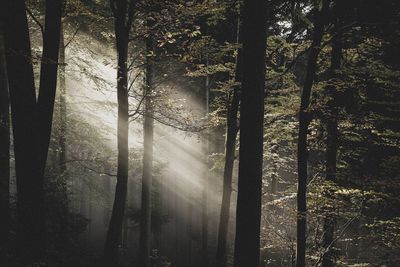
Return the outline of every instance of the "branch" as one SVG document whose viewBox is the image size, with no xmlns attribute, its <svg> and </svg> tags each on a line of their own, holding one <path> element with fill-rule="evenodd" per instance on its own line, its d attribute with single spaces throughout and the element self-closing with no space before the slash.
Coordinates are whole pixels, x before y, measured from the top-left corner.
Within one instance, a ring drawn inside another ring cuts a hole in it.
<svg viewBox="0 0 400 267">
<path fill-rule="evenodd" d="M 287 74 L 295 65 L 300 58 L 305 54 L 310 51 L 313 47 L 314 46 L 309 46 L 308 48 L 300 52 L 291 62 L 282 73 L 274 77 L 267 79 L 267 81 L 273 80 L 281 77 Z M 322 49 L 327 45 L 333 41 L 339 34 L 343 34 L 345 30 L 350 28 L 356 25 L 358 23 L 354 22 L 352 23 L 347 25 L 343 27 L 337 32 L 331 36 L 328 40 L 322 43 L 317 49 L 321 50 Z"/>
<path fill-rule="evenodd" d="M 117 177 L 117 175 L 115 174 L 113 174 L 105 172 L 101 172 L 95 169 L 90 167 L 83 164 L 81 163 L 83 162 L 77 161 L 82 167 L 96 173 L 101 175 L 105 175 L 113 177 Z"/>
<path fill-rule="evenodd" d="M 79 25 L 68 42 L 65 44 L 64 49 L 68 47 L 68 46 L 72 41 L 74 39 L 80 28 Z"/>
<path fill-rule="evenodd" d="M 40 28 L 42 35 L 44 34 L 44 28 L 43 26 L 39 21 L 27 7 L 26 10 L 26 11 L 33 20 Z"/>
<path fill-rule="evenodd" d="M 140 100 L 137 107 L 133 113 L 129 114 L 129 117 L 132 117 L 138 114 L 140 110 L 140 108 L 143 102 L 147 95 L 143 95 Z"/>
</svg>

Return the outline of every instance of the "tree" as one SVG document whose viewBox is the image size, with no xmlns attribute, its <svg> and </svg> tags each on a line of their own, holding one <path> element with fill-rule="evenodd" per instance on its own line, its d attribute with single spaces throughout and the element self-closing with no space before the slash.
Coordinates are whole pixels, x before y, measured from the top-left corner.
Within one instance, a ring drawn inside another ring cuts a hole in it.
<svg viewBox="0 0 400 267">
<path fill-rule="evenodd" d="M 24 1 L 9 1 L 5 3 L 6 10 L 5 23 L 6 28 L 5 35 L 6 39 L 7 63 L 9 86 L 14 138 L 14 145 L 16 165 L 18 202 L 17 207 L 18 220 L 17 233 L 18 250 L 22 260 L 28 263 L 38 261 L 44 256 L 44 233 L 45 229 L 44 210 L 43 178 L 51 127 L 57 76 L 59 35 L 61 16 L 61 1 L 48 1 L 46 3 L 46 12 L 45 27 L 43 31 L 43 47 L 41 77 L 38 103 L 36 99 L 28 25 L 25 12 L 26 8 Z"/>
<path fill-rule="evenodd" d="M 109 266 L 116 265 L 118 260 L 118 244 L 120 240 L 122 232 L 122 227 L 126 204 L 128 173 L 128 165 L 129 155 L 128 151 L 129 115 L 128 92 L 128 73 L 127 62 L 128 54 L 129 34 L 132 24 L 136 0 L 110 0 L 110 5 L 114 19 L 114 27 L 116 39 L 116 46 L 118 57 L 117 82 L 118 123 L 117 128 L 117 148 L 118 146 L 117 181 L 115 195 L 110 222 L 107 233 L 104 254 L 103 266 Z"/>
<path fill-rule="evenodd" d="M 7 256 L 9 239 L 10 219 L 10 195 L 9 191 L 10 187 L 10 144 L 9 101 L 8 86 L 6 68 L 6 63 L 4 47 L 3 25 L 2 12 L 0 22 L 0 213 L 2 216 L 2 220 L 0 220 L 0 258 L 1 256 L 0 264 L 6 264 L 5 260 Z"/>
<path fill-rule="evenodd" d="M 153 166 L 153 143 L 154 133 L 153 104 L 154 98 L 152 97 L 154 89 L 154 58 L 153 60 L 154 52 L 154 46 L 151 34 L 146 38 L 146 72 L 144 94 L 145 100 L 143 134 L 144 138 L 143 159 L 142 193 L 141 202 L 140 240 L 139 241 L 139 265 L 145 267 L 150 267 L 151 246 L 151 242 L 152 194 Z M 153 22 L 148 18 L 148 25 L 149 27 L 148 32 L 151 29 Z"/>
<path fill-rule="evenodd" d="M 238 124 L 238 114 L 240 98 L 240 84 L 235 84 L 229 97 L 226 118 L 227 118 L 226 127 L 225 154 L 225 158 L 223 174 L 223 187 L 222 200 L 218 233 L 216 261 L 218 266 L 226 266 L 227 262 L 227 236 L 228 232 L 231 202 L 233 169 L 235 158 L 236 143 L 237 135 L 239 129 Z M 236 60 L 235 81 L 236 83 L 240 83 L 241 79 L 241 50 L 239 47 Z M 239 44 L 240 25 L 239 27 L 240 22 L 238 20 L 237 41 Z"/>
<path fill-rule="evenodd" d="M 240 100 L 240 136 L 238 192 L 236 223 L 236 232 L 234 262 L 234 267 L 249 266 L 259 266 L 260 244 L 260 222 L 261 212 L 262 178 L 263 152 L 263 132 L 265 65 L 266 43 L 266 24 L 267 10 L 265 5 L 265 1 L 252 1 L 246 0 L 243 4 L 242 26 L 243 32 L 242 65 L 242 88 Z"/>
<path fill-rule="evenodd" d="M 321 9 L 318 14 L 315 23 L 312 42 L 309 53 L 306 74 L 301 95 L 301 101 L 299 113 L 299 128 L 298 137 L 297 158 L 298 178 L 297 201 L 297 239 L 296 262 L 296 267 L 305 267 L 306 243 L 306 218 L 307 206 L 306 202 L 307 184 L 307 164 L 308 153 L 307 148 L 307 137 L 309 125 L 311 121 L 311 115 L 309 111 L 309 106 L 312 88 L 317 67 L 317 60 L 320 50 L 321 41 L 324 33 L 325 21 L 328 15 L 330 0 L 323 0 Z"/>
<path fill-rule="evenodd" d="M 39 152 L 39 138 L 35 122 L 37 121 L 36 103 L 36 99 L 30 47 L 30 43 L 27 20 L 25 12 L 25 1 L 7 1 L 5 10 L 7 10 L 5 19 L 6 55 L 12 117 L 14 147 L 16 164 L 17 186 L 18 199 L 17 206 L 17 215 L 18 219 L 17 232 L 18 251 L 22 261 L 29 262 L 39 260 L 43 254 L 43 196 L 42 179 L 38 170 L 39 162 L 38 158 Z"/>
<path fill-rule="evenodd" d="M 46 11 L 45 16 L 45 22 L 43 36 L 43 49 L 41 61 L 39 93 L 37 103 L 40 150 L 40 156 L 41 164 L 39 165 L 41 169 L 42 175 L 44 175 L 51 133 L 53 119 L 53 115 L 57 83 L 58 63 L 60 42 L 62 9 L 63 0 L 47 0 L 45 4 Z"/>
<path fill-rule="evenodd" d="M 327 134 L 326 141 L 326 161 L 325 165 L 326 179 L 329 182 L 336 182 L 337 159 L 338 145 L 338 108 L 337 91 L 334 85 L 328 85 L 326 88 L 329 98 L 327 110 L 326 127 Z M 322 265 L 328 267 L 334 266 L 334 256 L 332 253 L 333 249 L 335 222 L 335 218 L 333 217 L 334 210 L 328 205 L 325 210 L 326 214 L 324 220 L 322 246 L 323 244 L 324 252 L 322 259 Z M 331 62 L 329 73 L 332 79 L 337 78 L 337 71 L 341 69 L 342 51 L 342 42 L 339 28 L 341 24 L 338 12 L 340 12 L 338 8 L 340 3 L 336 3 L 334 8 L 335 24 L 334 38 L 332 42 Z M 326 193 L 328 198 L 332 198 L 331 192 L 328 188 Z"/>
</svg>

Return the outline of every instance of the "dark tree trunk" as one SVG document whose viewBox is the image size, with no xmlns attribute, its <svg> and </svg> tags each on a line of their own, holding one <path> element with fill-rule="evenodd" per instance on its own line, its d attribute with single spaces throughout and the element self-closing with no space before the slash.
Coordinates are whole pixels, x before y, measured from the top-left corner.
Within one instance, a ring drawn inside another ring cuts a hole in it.
<svg viewBox="0 0 400 267">
<path fill-rule="evenodd" d="M 200 263 L 202 267 L 208 267 L 209 262 L 208 261 L 208 201 L 209 179 L 209 169 L 208 165 L 209 145 L 209 136 L 211 130 L 207 129 L 204 134 L 203 147 L 203 161 L 204 165 L 203 180 L 203 184 L 201 200 L 201 259 Z M 203 98 L 205 108 L 204 112 L 205 116 L 208 116 L 209 110 L 209 84 L 210 80 L 208 75 L 206 75 L 204 85 L 204 100 Z M 209 64 L 208 57 L 206 61 L 206 66 L 210 65 Z"/>
<path fill-rule="evenodd" d="M 236 142 L 238 130 L 238 113 L 240 98 L 239 92 L 240 90 L 240 85 L 236 84 L 233 89 L 232 96 L 228 98 L 227 111 L 226 140 L 225 141 L 225 160 L 223 178 L 223 191 L 221 209 L 218 233 L 217 247 L 216 262 L 216 266 L 221 267 L 227 266 L 227 244 L 229 223 L 230 211 L 230 206 L 232 190 L 232 183 L 233 171 L 235 156 Z M 242 52 L 239 48 L 236 60 L 235 82 L 240 84 L 241 78 L 241 56 Z M 240 26 L 238 22 L 237 38 L 239 43 Z"/>
<path fill-rule="evenodd" d="M 328 101 L 327 120 L 326 161 L 326 180 L 332 182 L 336 182 L 337 151 L 338 149 L 338 119 L 337 93 L 335 86 L 331 85 L 326 87 L 327 93 L 330 98 L 329 103 Z M 322 266 L 327 267 L 333 267 L 335 262 L 335 256 L 333 253 L 334 231 L 336 223 L 334 215 L 334 210 L 330 205 L 323 210 L 326 212 L 324 220 L 322 244 L 324 253 L 322 259 Z M 341 35 L 336 35 L 332 42 L 331 67 L 330 65 L 331 78 L 335 78 L 337 76 L 336 71 L 340 70 L 341 66 L 342 50 L 342 46 Z M 341 22 L 336 17 L 335 26 L 336 31 L 333 34 L 337 34 L 338 28 Z M 331 191 L 329 188 L 326 193 L 326 196 L 329 200 L 333 196 Z M 338 8 L 336 3 L 334 10 Z"/>
<path fill-rule="evenodd" d="M 117 263 L 118 247 L 122 232 L 122 227 L 125 210 L 127 190 L 128 168 L 128 133 L 129 129 L 128 120 L 128 105 L 127 82 L 127 48 L 128 44 L 127 40 L 127 36 L 121 37 L 120 35 L 117 47 L 118 57 L 117 93 L 118 103 L 118 129 L 117 133 L 118 145 L 117 182 L 110 224 L 108 229 L 104 254 L 106 264 L 112 264 L 105 266 L 110 266 Z"/>
<path fill-rule="evenodd" d="M 9 102 L 8 85 L 6 69 L 5 51 L 3 33 L 3 19 L 1 16 L 0 21 L 0 213 L 2 218 L 0 221 L 0 265 L 6 265 L 6 259 L 8 250 L 10 219 L 10 197 L 9 193 L 10 185 L 10 143 Z"/>
<path fill-rule="evenodd" d="M 255 1 L 245 0 L 243 4 L 243 35 L 242 62 L 243 66 L 242 73 L 242 87 L 240 101 L 240 141 L 239 164 L 238 193 L 236 223 L 236 232 L 234 262 L 235 267 L 259 266 L 260 246 L 260 230 L 261 208 L 262 182 L 263 150 L 263 137 L 264 99 L 266 39 L 266 24 L 267 10 L 265 1 Z"/>
<path fill-rule="evenodd" d="M 5 18 L 5 30 L 7 71 L 8 77 L 13 130 L 13 134 L 17 183 L 17 242 L 19 258 L 26 263 L 38 262 L 42 259 L 44 251 L 44 222 L 43 199 L 43 182 L 41 173 L 38 167 L 40 163 L 39 156 L 40 150 L 37 123 L 36 96 L 35 92 L 34 79 L 31 57 L 30 39 L 27 20 L 25 12 L 26 8 L 24 0 L 5 1 L 5 10 L 7 10 Z"/>
<path fill-rule="evenodd" d="M 62 0 L 46 0 L 45 26 L 43 36 L 43 49 L 41 63 L 39 94 L 37 104 L 38 120 L 40 144 L 40 163 L 41 173 L 43 176 L 46 163 L 52 127 L 54 106 L 56 93 L 57 83 L 58 64 L 61 28 Z"/>
<path fill-rule="evenodd" d="M 65 173 L 67 169 L 66 162 L 66 131 L 67 117 L 66 96 L 66 92 L 65 69 L 65 47 L 64 32 L 64 28 L 62 24 L 61 25 L 60 45 L 59 60 L 60 65 L 59 70 L 59 91 L 60 89 L 59 98 L 59 118 L 60 122 L 59 143 L 59 167 L 62 174 L 66 174 Z"/>
<path fill-rule="evenodd" d="M 308 111 L 310 101 L 311 93 L 317 67 L 317 60 L 320 50 L 320 45 L 324 31 L 325 21 L 328 14 L 330 0 L 323 0 L 321 9 L 316 19 L 313 36 L 313 39 L 307 65 L 306 75 L 301 96 L 301 104 L 299 112 L 299 123 L 297 160 L 298 170 L 297 208 L 297 239 L 296 262 L 296 267 L 304 267 L 306 262 L 305 258 L 306 252 L 306 216 L 307 208 L 306 204 L 307 182 L 307 164 L 308 157 L 307 142 L 307 137 L 309 124 L 311 120 L 311 115 Z"/>
<path fill-rule="evenodd" d="M 111 217 L 109 227 L 107 233 L 103 261 L 103 266 L 117 266 L 118 262 L 118 246 L 121 240 L 122 232 L 122 228 L 125 211 L 127 193 L 128 171 L 128 166 L 129 154 L 128 147 L 129 125 L 128 81 L 128 70 L 127 65 L 129 33 L 131 27 L 133 12 L 133 1 L 121 0 L 111 0 L 110 4 L 114 17 L 115 23 L 116 45 L 118 56 L 117 85 L 118 118 L 117 133 L 118 161 L 117 166 L 117 181 L 115 194 Z"/>
<path fill-rule="evenodd" d="M 152 221 L 151 223 L 152 205 L 152 181 L 153 175 L 152 171 L 153 165 L 153 144 L 154 130 L 153 107 L 153 83 L 154 85 L 153 76 L 153 57 L 152 59 L 153 44 L 151 37 L 147 37 L 146 44 L 147 55 L 146 60 L 146 73 L 144 95 L 145 99 L 144 122 L 143 134 L 144 138 L 143 170 L 142 182 L 141 213 L 140 231 L 139 250 L 139 265 L 145 267 L 150 267 L 151 245 L 151 229 Z"/>
</svg>

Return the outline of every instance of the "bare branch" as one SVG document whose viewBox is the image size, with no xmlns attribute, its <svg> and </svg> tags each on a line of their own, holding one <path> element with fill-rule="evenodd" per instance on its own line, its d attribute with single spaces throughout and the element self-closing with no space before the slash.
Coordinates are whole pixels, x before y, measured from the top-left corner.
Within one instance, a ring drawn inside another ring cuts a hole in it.
<svg viewBox="0 0 400 267">
<path fill-rule="evenodd" d="M 44 28 L 43 26 L 39 21 L 34 15 L 27 7 L 26 10 L 26 11 L 33 20 L 39 27 L 43 36 L 44 33 Z"/>
<path fill-rule="evenodd" d="M 77 28 L 70 39 L 71 40 L 67 40 L 69 41 L 65 44 L 64 49 L 68 47 L 68 46 L 73 40 L 77 34 L 80 28 L 79 25 Z"/>
</svg>

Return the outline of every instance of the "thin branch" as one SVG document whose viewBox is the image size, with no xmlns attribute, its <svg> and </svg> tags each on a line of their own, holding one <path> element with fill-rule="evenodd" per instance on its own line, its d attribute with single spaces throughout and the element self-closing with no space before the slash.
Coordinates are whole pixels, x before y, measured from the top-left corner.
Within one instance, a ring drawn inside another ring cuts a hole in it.
<svg viewBox="0 0 400 267">
<path fill-rule="evenodd" d="M 314 48 L 313 46 L 309 46 L 308 48 L 300 52 L 290 63 L 282 73 L 274 77 L 267 79 L 267 81 L 269 81 L 282 77 L 288 73 L 295 65 L 300 58 L 312 49 Z M 356 21 L 352 23 L 347 25 L 343 27 L 337 32 L 331 36 L 328 40 L 322 43 L 317 49 L 321 50 L 326 46 L 332 42 L 339 34 L 343 34 L 345 30 L 349 29 L 356 25 Z"/>
<path fill-rule="evenodd" d="M 68 47 L 68 46 L 73 40 L 77 34 L 80 28 L 79 25 L 68 42 L 65 44 L 64 49 Z"/>
<path fill-rule="evenodd" d="M 137 115 L 138 113 L 139 115 L 140 108 L 145 99 L 147 95 L 143 95 L 140 100 L 138 104 L 138 105 L 133 113 L 129 114 L 129 117 L 132 117 Z"/>
<path fill-rule="evenodd" d="M 96 173 L 101 175 L 105 175 L 113 177 L 117 177 L 117 175 L 115 174 L 110 173 L 106 172 L 101 172 L 97 170 L 86 165 L 79 161 L 77 161 L 79 165 L 80 165 L 84 168 Z"/>
<path fill-rule="evenodd" d="M 43 36 L 44 33 L 44 28 L 43 26 L 39 21 L 34 15 L 27 7 L 26 10 L 26 11 L 33 20 L 39 27 Z"/>
</svg>

